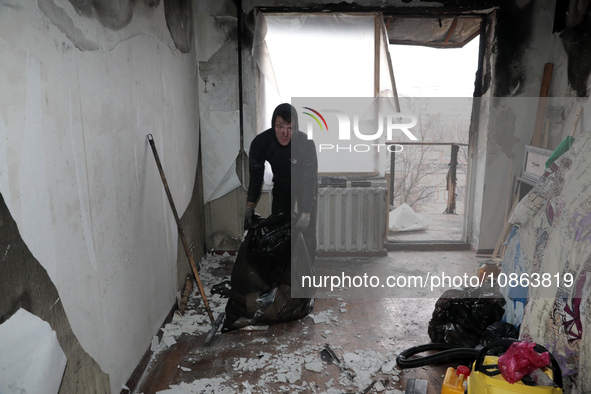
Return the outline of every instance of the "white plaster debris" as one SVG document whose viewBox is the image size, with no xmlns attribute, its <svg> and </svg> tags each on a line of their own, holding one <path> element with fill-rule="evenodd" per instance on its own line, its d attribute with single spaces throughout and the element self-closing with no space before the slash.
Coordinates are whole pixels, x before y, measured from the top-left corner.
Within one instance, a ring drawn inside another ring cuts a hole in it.
<svg viewBox="0 0 591 394">
<path fill-rule="evenodd" d="M 396 362 L 394 359 L 383 364 L 381 368 L 381 372 L 385 374 L 389 374 L 393 372 L 393 369 L 395 365 L 396 367 Z"/>
<path fill-rule="evenodd" d="M 324 368 L 324 366 L 322 362 L 320 361 L 313 361 L 305 364 L 306 371 L 307 370 L 317 372 L 322 372 Z"/>
<path fill-rule="evenodd" d="M 163 334 L 162 338 L 158 343 L 157 338 L 153 339 L 151 349 L 154 352 L 165 349 L 176 344 L 176 338 L 184 333 L 189 334 L 199 333 L 204 334 L 208 333 L 212 328 L 212 326 L 208 316 L 204 309 L 200 307 L 200 310 L 186 310 L 184 315 L 174 314 L 171 322 L 165 325 L 161 330 Z M 205 289 L 207 295 L 208 302 L 215 318 L 224 312 L 227 299 L 222 297 L 218 294 L 210 295 L 209 290 L 216 284 L 220 282 L 220 278 L 213 276 L 211 272 L 215 269 L 221 267 L 221 261 L 231 259 L 231 257 L 226 251 L 222 256 L 209 254 L 204 256 L 200 264 L 203 268 L 199 271 L 200 278 Z M 196 285 L 194 290 L 191 294 L 189 300 L 191 304 L 204 305 Z"/>
<path fill-rule="evenodd" d="M 343 358 L 345 365 L 355 372 L 356 376 L 353 383 L 361 390 L 365 389 L 373 381 L 373 377 L 380 372 L 383 366 L 389 363 L 395 362 L 393 354 L 391 353 L 384 355 L 371 349 L 367 349 L 363 350 L 358 350 L 354 352 L 345 352 L 342 358 Z M 338 381 L 343 385 L 351 384 L 350 383 L 344 373 Z"/>
<path fill-rule="evenodd" d="M 238 387 L 230 386 L 226 385 L 226 379 L 222 378 L 203 378 L 190 383 L 183 382 L 178 385 L 172 385 L 166 390 L 158 391 L 158 393 L 169 394 L 179 394 L 202 393 L 231 394 L 239 392 Z"/>
<path fill-rule="evenodd" d="M 314 324 L 317 324 L 324 323 L 330 326 L 331 322 L 334 322 L 336 326 L 339 318 L 335 316 L 332 316 L 333 310 L 331 309 L 327 309 L 327 310 L 319 312 L 315 314 L 311 312 L 308 316 L 313 319 Z"/>
<path fill-rule="evenodd" d="M 310 374 L 324 373 L 337 367 L 321 361 L 320 352 L 323 348 L 322 344 L 300 346 L 299 339 L 293 338 L 275 347 L 274 351 L 260 352 L 253 351 L 252 356 L 236 358 L 229 360 L 232 364 L 232 375 L 223 374 L 214 378 L 199 379 L 191 383 L 180 383 L 158 393 L 175 394 L 206 393 L 226 394 L 231 393 L 259 393 L 264 394 L 277 392 L 277 384 L 281 384 L 281 392 L 300 393 L 339 394 L 357 389 L 362 390 L 369 386 L 374 379 L 379 379 L 373 389 L 381 389 L 384 393 L 403 394 L 398 390 L 388 390 L 383 385 L 383 373 L 391 381 L 399 381 L 394 353 L 383 354 L 370 349 L 358 350 L 332 345 L 333 350 L 338 349 L 338 354 L 345 367 L 357 375 L 353 381 L 346 372 L 341 371 L 338 379 L 332 378 L 322 386 L 302 381 L 302 373 Z M 156 336 L 151 344 L 155 354 L 176 342 L 176 337 L 183 334 L 206 333 L 211 329 L 211 322 L 202 307 L 197 310 L 188 309 L 183 316 L 175 315 L 172 321 L 162 329 L 163 336 L 160 342 Z M 200 277 L 208 295 L 211 287 L 220 282 L 221 278 L 211 275 L 212 270 L 221 266 L 220 262 L 231 257 L 206 255 L 201 263 Z M 339 320 L 332 308 L 308 314 L 314 324 L 339 325 Z M 256 349 L 256 343 L 268 344 L 271 338 L 256 336 L 254 332 L 243 332 L 245 340 L 232 346 Z M 227 299 L 217 295 L 207 297 L 215 317 L 224 311 Z M 198 290 L 191 294 L 190 303 L 203 305 Z M 329 329 L 321 329 L 319 333 L 329 341 L 334 332 Z M 342 314 L 347 305 L 339 296 L 339 310 Z M 302 333 L 308 330 L 307 320 L 302 319 Z M 294 343 L 298 345 L 296 352 L 291 350 Z M 180 369 L 187 372 L 192 369 L 179 366 Z M 236 376 L 242 376 L 241 381 L 236 381 Z M 258 377 L 248 379 L 251 373 Z"/>
<path fill-rule="evenodd" d="M 174 337 L 172 336 L 164 336 L 163 339 L 161 343 L 163 343 L 168 347 L 170 347 L 177 343 Z"/>
<path fill-rule="evenodd" d="M 254 358 L 250 358 L 248 359 L 243 357 L 234 362 L 233 366 L 234 370 L 246 372 L 249 371 L 255 371 L 266 367 L 268 363 L 272 356 L 271 354 L 267 353 L 263 353 L 258 356 Z"/>
<path fill-rule="evenodd" d="M 152 352 L 153 352 L 157 351 L 160 343 L 158 338 L 159 337 L 155 335 L 152 339 L 151 348 L 150 348 Z"/>
<path fill-rule="evenodd" d="M 191 369 L 186 367 L 180 366 L 179 367 L 182 371 L 187 372 L 191 371 Z"/>
</svg>

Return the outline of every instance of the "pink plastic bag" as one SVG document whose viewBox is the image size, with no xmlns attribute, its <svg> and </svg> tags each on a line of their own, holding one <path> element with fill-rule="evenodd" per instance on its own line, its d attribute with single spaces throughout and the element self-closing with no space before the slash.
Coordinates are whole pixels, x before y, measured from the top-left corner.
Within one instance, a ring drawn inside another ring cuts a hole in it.
<svg viewBox="0 0 591 394">
<path fill-rule="evenodd" d="M 546 366 L 550 364 L 550 356 L 548 352 L 538 353 L 534 350 L 536 343 L 526 342 L 514 342 L 509 348 L 506 353 L 499 357 L 498 362 L 498 366 L 502 376 L 508 382 L 512 384 L 521 380 L 524 376 L 528 375 L 537 369 Z"/>
</svg>

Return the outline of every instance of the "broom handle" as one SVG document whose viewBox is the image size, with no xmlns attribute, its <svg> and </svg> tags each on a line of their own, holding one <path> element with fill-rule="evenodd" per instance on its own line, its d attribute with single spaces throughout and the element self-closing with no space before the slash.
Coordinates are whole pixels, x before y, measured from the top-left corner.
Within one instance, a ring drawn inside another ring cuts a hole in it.
<svg viewBox="0 0 591 394">
<path fill-rule="evenodd" d="M 157 166 L 173 213 L 177 225 L 178 231 L 180 237 L 187 257 L 194 275 L 202 298 L 209 317 L 213 324 L 215 321 L 202 284 L 193 258 L 188 245 L 175 205 L 170 191 L 167 182 L 155 145 L 152 135 L 149 133 L 147 137 L 154 155 Z"/>
<path fill-rule="evenodd" d="M 583 108 L 582 106 L 579 106 L 575 115 L 575 117 L 573 127 L 570 136 L 573 137 L 576 131 L 580 118 Z"/>
</svg>

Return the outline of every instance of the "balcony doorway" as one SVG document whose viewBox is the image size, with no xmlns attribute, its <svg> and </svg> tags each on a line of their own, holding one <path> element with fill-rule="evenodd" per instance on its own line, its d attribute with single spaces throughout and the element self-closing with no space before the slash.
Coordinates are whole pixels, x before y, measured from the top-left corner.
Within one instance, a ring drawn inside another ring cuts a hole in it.
<svg viewBox="0 0 591 394">
<path fill-rule="evenodd" d="M 403 151 L 391 154 L 388 161 L 390 166 L 386 176 L 390 184 L 388 228 L 388 243 L 398 245 L 411 243 L 466 243 L 466 208 L 468 184 L 469 162 L 468 149 L 473 97 L 479 54 L 479 39 L 475 36 L 461 48 L 436 48 L 418 45 L 389 45 L 401 110 L 409 109 L 418 114 L 417 134 L 418 140 L 414 143 L 402 142 Z"/>
</svg>

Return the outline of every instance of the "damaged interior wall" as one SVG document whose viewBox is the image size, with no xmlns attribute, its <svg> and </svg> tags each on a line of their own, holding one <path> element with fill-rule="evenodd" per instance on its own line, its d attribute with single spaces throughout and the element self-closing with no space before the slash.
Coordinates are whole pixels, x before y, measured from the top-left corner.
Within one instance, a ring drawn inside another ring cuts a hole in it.
<svg viewBox="0 0 591 394">
<path fill-rule="evenodd" d="M 176 293 L 188 266 L 185 257 L 177 259 L 178 240 L 177 229 L 146 135 L 153 135 L 178 212 L 182 215 L 193 197 L 190 225 L 185 228 L 197 259 L 202 255 L 203 224 L 194 221 L 203 219 L 202 190 L 195 186 L 199 146 L 199 128 L 193 17 L 190 2 L 148 0 L 133 2 L 106 1 L 26 0 L 0 3 L 0 49 L 2 56 L 0 107 L 0 192 L 2 196 L 0 244 L 3 277 L 0 298 L 0 315 L 3 322 L 21 306 L 51 323 L 68 358 L 62 392 L 119 392 L 146 350 L 174 304 Z"/>
<path fill-rule="evenodd" d="M 389 2 L 386 7 L 382 2 L 367 1 L 361 5 L 356 2 L 333 4 L 317 1 L 298 2 L 292 1 L 278 3 L 258 0 L 239 2 L 226 0 L 219 2 L 210 1 L 200 3 L 197 7 L 196 17 L 202 33 L 197 43 L 199 60 L 199 83 L 201 128 L 203 135 L 204 159 L 210 157 L 220 163 L 208 170 L 204 162 L 204 185 L 206 206 L 207 248 L 219 250 L 237 250 L 243 233 L 243 215 L 246 198 L 245 183 L 236 183 L 240 178 L 240 160 L 236 160 L 240 147 L 240 125 L 238 100 L 240 88 L 243 92 L 243 132 L 244 148 L 247 153 L 251 141 L 257 133 L 267 129 L 270 125 L 260 124 L 257 117 L 261 112 L 264 98 L 259 81 L 261 74 L 252 56 L 252 47 L 262 38 L 253 36 L 256 10 L 298 11 L 303 10 L 307 12 L 329 10 L 340 12 L 386 11 L 400 8 L 408 12 L 415 9 L 429 8 L 430 4 L 417 4 L 400 1 Z M 229 73 L 239 70 L 237 52 L 239 35 L 242 40 L 242 82 Z M 263 194 L 256 211 L 264 216 L 269 214 L 269 194 Z M 242 3 L 242 31 L 238 36 L 236 3 Z M 477 9 L 491 7 L 488 3 L 478 2 Z M 294 78 L 306 78 L 295 74 Z M 225 78 L 220 79 L 223 70 Z"/>
<path fill-rule="evenodd" d="M 244 148 L 247 153 L 251 139 L 269 126 L 257 123 L 257 116 L 261 111 L 264 98 L 259 81 L 261 74 L 252 56 L 254 25 L 256 10 L 287 11 L 296 12 L 301 9 L 307 12 L 313 11 L 334 10 L 339 12 L 403 10 L 402 14 L 427 9 L 431 5 L 411 2 L 391 2 L 386 6 L 380 2 L 326 4 L 318 1 L 278 3 L 258 0 L 242 2 L 242 20 L 243 28 L 240 35 L 242 39 L 242 81 L 230 73 L 238 71 L 238 58 L 235 52 L 239 45 L 236 6 L 234 2 L 227 0 L 222 2 L 204 2 L 199 5 L 196 14 L 202 34 L 197 34 L 201 39 L 197 42 L 199 61 L 199 85 L 201 128 L 203 134 L 204 160 L 209 157 L 216 160 L 210 171 L 204 162 L 204 185 L 206 206 L 207 248 L 218 250 L 237 250 L 243 231 L 243 213 L 246 196 L 243 184 L 235 182 L 240 179 L 240 160 L 236 160 L 240 147 L 240 126 L 238 98 L 242 87 L 243 93 L 243 132 Z M 264 194 L 256 210 L 263 215 L 269 214 L 267 207 L 268 194 Z M 481 10 L 493 5 L 479 2 L 474 7 Z M 463 10 L 470 9 L 468 4 Z"/>
<path fill-rule="evenodd" d="M 36 315 L 44 321 L 48 322 L 57 335 L 61 347 L 66 356 L 67 361 L 61 386 L 62 392 L 85 392 L 88 387 L 92 387 L 98 392 L 108 392 L 110 388 L 108 375 L 102 370 L 98 364 L 82 347 L 72 329 L 59 294 L 54 284 L 49 277 L 46 271 L 32 254 L 21 237 L 17 226 L 12 217 L 1 195 L 0 196 L 0 246 L 3 253 L 0 263 L 1 272 L 0 279 L 0 325 L 22 308 Z M 16 359 L 19 355 L 13 355 Z"/>
<path fill-rule="evenodd" d="M 554 32 L 555 3 L 535 0 L 521 2 L 503 1 L 477 2 L 438 2 L 439 7 L 419 2 L 393 2 L 386 5 L 376 2 L 330 4 L 313 1 L 304 3 L 294 2 L 270 3 L 266 1 L 251 0 L 243 2 L 245 20 L 252 20 L 255 9 L 277 12 L 318 11 L 380 11 L 402 15 L 440 12 L 444 10 L 459 12 L 481 11 L 486 13 L 487 35 L 483 41 L 483 66 L 480 84 L 477 88 L 483 99 L 477 102 L 478 124 L 474 125 L 473 136 L 471 203 L 467 211 L 471 220 L 468 224 L 468 241 L 473 248 L 480 251 L 492 251 L 503 228 L 503 216 L 498 213 L 505 213 L 512 177 L 520 174 L 526 145 L 530 143 L 544 64 L 550 62 L 555 65 L 549 96 L 570 97 L 585 93 L 589 70 L 588 63 L 568 61 L 580 53 L 585 53 L 586 34 L 575 39 L 576 32 L 582 33 L 587 20 L 584 12 L 579 19 L 583 27 L 569 26 L 558 32 Z M 213 232 L 225 226 L 223 234 L 241 234 L 243 198 L 243 190 L 237 189 L 209 206 L 211 212 L 208 229 Z M 571 106 L 560 108 L 560 102 L 556 100 L 551 112 L 561 119 L 550 119 L 554 126 L 550 129 L 549 148 L 555 147 L 561 140 L 563 127 L 574 116 Z M 243 87 L 257 91 L 258 73 L 248 50 L 243 48 L 243 78 L 252 80 L 243 82 Z M 253 94 L 245 98 L 246 115 L 254 117 L 260 97 Z M 245 136 L 250 137 L 265 128 L 261 126 L 251 129 L 257 122 L 250 120 L 245 128 Z M 235 45 L 233 36 L 227 35 L 225 41 L 218 39 L 219 45 Z M 230 9 L 234 5 L 227 2 L 225 7 L 219 5 L 220 9 Z M 238 86 L 230 86 L 232 92 L 238 91 Z M 232 15 L 233 11 L 226 11 L 225 16 Z"/>
<path fill-rule="evenodd" d="M 580 56 L 585 57 L 587 39 L 584 34 L 574 39 L 572 32 L 580 29 L 579 25 L 565 28 L 561 31 L 554 31 L 555 21 L 563 16 L 554 2 L 530 1 L 521 3 L 504 3 L 492 16 L 494 32 L 487 56 L 489 78 L 485 74 L 483 98 L 480 103 L 480 123 L 477 127 L 477 150 L 473 152 L 476 160 L 472 217 L 472 244 L 476 249 L 489 251 L 493 249 L 501 232 L 512 178 L 521 175 L 524 163 L 525 145 L 530 145 L 534 128 L 544 67 L 545 63 L 552 63 L 553 69 L 545 116 L 549 121 L 548 149 L 555 149 L 572 127 L 577 107 L 586 105 L 588 93 L 588 79 L 591 67 L 578 61 L 573 65 L 573 58 Z M 577 132 L 585 131 L 585 119 L 589 119 L 588 110 L 583 112 Z M 581 19 L 583 25 L 587 19 L 584 15 Z"/>
<path fill-rule="evenodd" d="M 2 56 L 0 107 L 0 220 L 0 262 L 2 269 L 15 270 L 9 285 L 0 287 L 0 316 L 4 321 L 22 305 L 52 325 L 68 358 L 63 391 L 77 386 L 74 379 L 84 379 L 85 388 L 94 385 L 97 392 L 119 392 L 173 305 L 176 294 L 188 270 L 183 251 L 178 246 L 177 229 L 145 135 L 153 134 L 179 214 L 186 211 L 182 221 L 197 259 L 202 253 L 202 239 L 207 237 L 207 248 L 233 249 L 241 237 L 245 192 L 241 185 L 240 126 L 246 151 L 254 135 L 269 126 L 257 124 L 259 72 L 251 56 L 255 7 L 278 7 L 268 1 L 252 0 L 243 4 L 244 29 L 238 34 L 237 8 L 233 0 L 199 2 L 192 11 L 188 2 L 148 0 L 138 2 L 53 0 L 4 1 L 0 4 L 0 48 Z M 574 115 L 573 98 L 580 97 L 585 106 L 591 62 L 587 62 L 589 9 L 580 10 L 576 19 L 570 11 L 559 29 L 555 2 L 534 0 L 517 2 L 462 2 L 464 9 L 500 6 L 489 18 L 481 92 L 474 134 L 470 244 L 477 249 L 492 249 L 500 235 L 511 176 L 520 174 L 525 145 L 530 141 L 544 63 L 553 62 L 550 144 L 554 148 Z M 291 9 L 386 10 L 383 2 L 325 4 L 319 1 L 281 3 Z M 441 4 L 400 1 L 388 3 L 388 11 L 408 12 L 432 8 L 441 10 Z M 203 159 L 202 173 L 197 173 L 200 122 Z M 586 106 L 579 129 L 585 130 L 589 111 Z M 210 157 L 222 157 L 219 167 L 211 167 Z M 236 50 L 242 48 L 242 79 Z M 84 369 L 72 376 L 71 364 Z M 266 200 L 258 205 L 264 215 Z M 240 90 L 244 112 L 240 117 Z"/>
<path fill-rule="evenodd" d="M 246 191 L 248 175 L 248 149 L 259 128 L 257 124 L 257 103 L 258 97 L 256 81 L 258 73 L 251 56 L 252 40 L 252 15 L 241 15 L 244 28 L 240 34 L 243 41 L 239 42 L 237 6 L 232 0 L 201 2 L 196 5 L 197 35 L 198 78 L 200 110 L 199 112 L 202 136 L 203 151 L 203 178 L 207 237 L 206 241 L 207 249 L 236 251 L 239 247 L 243 232 L 244 207 L 246 202 Z M 257 207 L 257 212 L 264 216 L 269 214 L 269 195 L 264 193 Z M 241 154 L 241 126 L 243 131 L 242 142 L 245 154 Z M 240 95 L 242 91 L 243 113 L 240 113 Z M 240 44 L 242 59 L 237 56 Z M 240 65 L 243 71 L 240 76 Z"/>
</svg>

